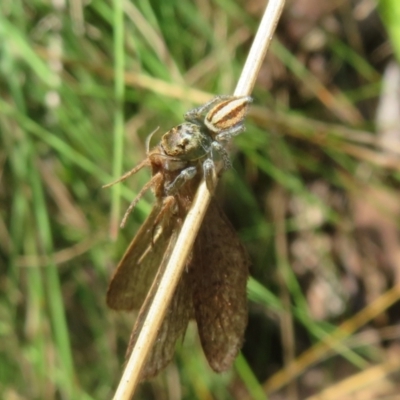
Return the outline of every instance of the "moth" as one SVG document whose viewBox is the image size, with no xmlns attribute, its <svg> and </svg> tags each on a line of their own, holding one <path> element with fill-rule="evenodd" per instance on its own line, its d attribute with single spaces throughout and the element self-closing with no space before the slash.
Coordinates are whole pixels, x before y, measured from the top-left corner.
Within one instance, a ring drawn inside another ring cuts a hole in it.
<svg viewBox="0 0 400 400">
<path fill-rule="evenodd" d="M 134 346 L 158 284 L 179 234 L 183 222 L 190 208 L 199 183 L 204 176 L 210 192 L 214 190 L 216 175 L 230 166 L 225 143 L 244 130 L 244 120 L 249 105 L 252 100 L 250 96 L 217 96 L 209 102 L 185 113 L 185 122 L 172 128 L 162 136 L 160 143 L 147 152 L 147 156 L 142 162 L 111 185 L 126 179 L 145 167 L 151 167 L 152 177 L 131 203 L 122 221 L 122 226 L 146 190 L 152 189 L 156 199 L 154 207 L 127 249 L 111 279 L 107 294 L 107 305 L 114 310 L 140 310 L 128 345 L 127 358 Z M 196 320 L 202 347 L 212 369 L 218 373 L 230 368 L 241 347 L 247 322 L 247 303 L 246 286 L 250 261 L 247 253 L 230 222 L 216 203 L 212 199 L 182 276 L 173 297 L 165 318 L 157 335 L 157 339 L 141 373 L 142 380 L 154 377 L 173 357 L 176 341 L 184 335 L 190 318 Z"/>
</svg>

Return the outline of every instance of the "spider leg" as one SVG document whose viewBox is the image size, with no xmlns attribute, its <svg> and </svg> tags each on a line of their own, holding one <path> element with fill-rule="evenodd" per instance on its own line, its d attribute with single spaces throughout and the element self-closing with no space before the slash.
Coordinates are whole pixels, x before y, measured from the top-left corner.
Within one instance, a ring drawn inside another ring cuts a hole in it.
<svg viewBox="0 0 400 400">
<path fill-rule="evenodd" d="M 176 178 L 169 184 L 165 187 L 166 194 L 168 195 L 172 195 L 176 194 L 178 190 L 182 187 L 184 183 L 191 179 L 195 176 L 197 172 L 196 167 L 192 166 L 193 167 L 188 167 L 182 170 Z"/>
<path fill-rule="evenodd" d="M 216 170 L 214 161 L 210 158 L 207 158 L 203 163 L 203 172 L 207 187 L 211 194 L 212 192 L 213 194 L 216 184 Z"/>
<path fill-rule="evenodd" d="M 241 133 L 246 129 L 243 122 L 240 122 L 240 123 L 229 128 L 225 130 L 220 131 L 215 137 L 216 141 L 219 142 L 223 142 L 231 140 L 232 138 L 233 137 Z"/>
<path fill-rule="evenodd" d="M 217 141 L 213 141 L 211 145 L 211 160 L 212 158 L 214 164 L 216 162 L 221 160 L 223 164 L 223 169 L 224 171 L 230 169 L 232 165 L 227 151 L 223 145 Z"/>
</svg>

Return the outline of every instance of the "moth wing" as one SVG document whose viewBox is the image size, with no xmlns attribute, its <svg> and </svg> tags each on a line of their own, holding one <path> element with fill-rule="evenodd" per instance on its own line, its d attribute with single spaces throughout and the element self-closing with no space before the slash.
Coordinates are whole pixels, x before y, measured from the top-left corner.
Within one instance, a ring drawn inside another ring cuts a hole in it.
<svg viewBox="0 0 400 400">
<path fill-rule="evenodd" d="M 154 206 L 152 211 L 139 230 L 133 239 L 117 267 L 110 281 L 107 293 L 107 305 L 111 308 L 117 310 L 124 310 L 139 309 L 142 305 L 156 274 L 170 240 L 172 231 L 174 228 L 173 224 L 161 224 L 155 226 L 157 218 L 162 210 L 162 203 L 160 202 Z"/>
<path fill-rule="evenodd" d="M 185 333 L 189 320 L 193 315 L 192 292 L 189 281 L 190 279 L 188 272 L 184 271 L 176 289 L 163 322 L 157 334 L 157 338 L 141 372 L 141 380 L 149 379 L 154 376 L 168 364 L 173 357 L 175 348 L 176 341 Z M 151 303 L 158 288 L 158 285 L 165 270 L 165 268 L 175 244 L 178 232 L 174 231 L 172 236 L 153 285 L 140 311 L 131 336 L 126 356 L 128 358 L 136 342 L 142 326 L 147 316 Z"/>
<path fill-rule="evenodd" d="M 245 330 L 247 323 L 247 299 L 246 286 L 249 273 L 250 260 L 234 229 L 225 215 L 215 202 L 211 202 L 205 217 L 195 244 L 191 268 L 193 284 L 193 303 L 199 334 L 204 352 L 211 367 L 217 372 L 221 372 L 230 368 L 242 345 Z"/>
</svg>

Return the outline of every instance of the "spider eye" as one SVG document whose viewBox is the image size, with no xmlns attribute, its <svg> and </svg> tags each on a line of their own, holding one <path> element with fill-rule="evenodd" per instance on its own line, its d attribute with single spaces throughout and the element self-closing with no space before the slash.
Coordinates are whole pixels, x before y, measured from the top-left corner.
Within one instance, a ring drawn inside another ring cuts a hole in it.
<svg viewBox="0 0 400 400">
<path fill-rule="evenodd" d="M 190 142 L 190 138 L 186 137 L 183 137 L 180 142 L 179 144 L 178 142 L 178 146 L 183 148 L 187 146 Z"/>
</svg>

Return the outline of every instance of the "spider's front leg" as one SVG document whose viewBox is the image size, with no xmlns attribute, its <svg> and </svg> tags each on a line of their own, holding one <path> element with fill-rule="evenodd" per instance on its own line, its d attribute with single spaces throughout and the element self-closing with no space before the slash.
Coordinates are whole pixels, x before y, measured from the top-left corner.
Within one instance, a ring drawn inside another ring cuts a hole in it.
<svg viewBox="0 0 400 400">
<path fill-rule="evenodd" d="M 165 189 L 166 195 L 172 195 L 176 194 L 179 189 L 188 181 L 192 179 L 193 179 L 197 172 L 196 167 L 192 166 L 193 167 L 188 167 L 182 170 L 176 178 L 170 184 L 166 185 Z"/>
<path fill-rule="evenodd" d="M 217 178 L 216 169 L 214 161 L 210 158 L 207 158 L 203 163 L 203 172 L 205 181 L 208 189 L 210 193 L 213 193 L 216 186 Z"/>
<path fill-rule="evenodd" d="M 222 170 L 229 170 L 232 166 L 229 155 L 224 146 L 216 141 L 212 141 L 210 152 L 208 158 L 203 161 L 203 174 L 208 188 L 210 192 L 213 192 L 216 185 L 217 169 L 216 163 L 222 162 Z"/>
<path fill-rule="evenodd" d="M 223 167 L 222 167 L 224 171 L 230 169 L 232 165 L 227 151 L 223 145 L 217 141 L 213 141 L 211 145 L 211 158 L 214 164 L 219 161 L 222 161 L 223 165 Z"/>
</svg>

